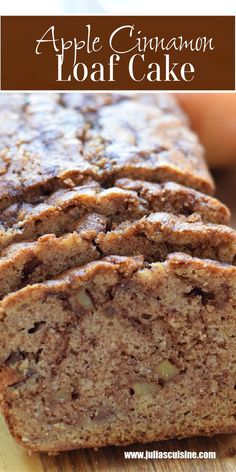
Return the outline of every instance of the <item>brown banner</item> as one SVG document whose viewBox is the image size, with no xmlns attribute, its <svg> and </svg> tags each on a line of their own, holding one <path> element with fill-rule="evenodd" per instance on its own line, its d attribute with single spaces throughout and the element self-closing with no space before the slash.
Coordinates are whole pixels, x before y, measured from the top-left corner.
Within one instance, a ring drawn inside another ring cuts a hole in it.
<svg viewBox="0 0 236 472">
<path fill-rule="evenodd" d="M 212 90 L 235 90 L 235 17 L 205 17 L 201 16 L 187 17 L 158 17 L 150 16 L 118 17 L 102 16 L 18 17 L 1 17 L 1 61 L 2 65 L 1 82 L 1 90 Z"/>
</svg>

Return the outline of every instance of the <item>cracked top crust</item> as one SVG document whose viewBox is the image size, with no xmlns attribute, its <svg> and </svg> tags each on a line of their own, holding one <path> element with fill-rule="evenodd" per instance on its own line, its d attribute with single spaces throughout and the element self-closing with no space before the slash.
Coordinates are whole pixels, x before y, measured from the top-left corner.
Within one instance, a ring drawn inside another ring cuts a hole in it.
<svg viewBox="0 0 236 472">
<path fill-rule="evenodd" d="M 164 260 L 171 252 L 184 252 L 191 255 L 203 258 L 216 260 L 227 263 L 235 264 L 236 250 L 236 232 L 232 229 L 222 225 L 207 224 L 203 224 L 199 218 L 194 216 L 187 217 L 181 216 L 177 217 L 168 213 L 163 213 L 154 213 L 135 222 L 124 222 L 118 225 L 112 230 L 106 233 L 100 233 L 96 239 L 96 242 L 102 252 L 107 255 L 117 254 L 123 255 L 139 255 L 144 254 L 146 259 L 150 261 L 159 260 Z"/>
<path fill-rule="evenodd" d="M 33 240 L 44 234 L 53 233 L 58 235 L 64 232 L 73 231 L 77 224 L 78 219 L 86 212 L 97 212 L 111 217 L 113 222 L 117 222 L 125 220 L 134 220 L 152 212 L 169 212 L 173 214 L 189 216 L 196 213 L 200 216 L 203 222 L 226 224 L 229 220 L 229 210 L 217 200 L 194 190 L 172 182 L 168 182 L 160 184 L 124 179 L 117 180 L 114 184 L 115 186 L 107 189 L 91 179 L 79 186 L 60 189 L 47 196 L 43 196 L 35 203 L 29 203 L 21 202 L 12 204 L 0 213 L 0 250 L 11 243 L 24 240 Z"/>
<path fill-rule="evenodd" d="M 122 188 L 122 189 L 136 192 L 138 196 L 147 202 L 149 211 L 152 212 L 163 211 L 175 214 L 182 214 L 186 216 L 196 212 L 201 215 L 202 220 L 206 222 L 222 224 L 228 224 L 230 219 L 230 214 L 229 209 L 218 200 L 188 187 L 172 182 L 168 182 L 159 184 L 140 180 L 134 180 L 126 178 L 115 180 L 115 186 Z"/>
<path fill-rule="evenodd" d="M 0 141 L 0 207 L 3 208 L 16 201 L 23 200 L 27 201 L 61 187 L 80 183 L 86 175 L 102 183 L 112 183 L 117 178 L 128 177 L 157 182 L 172 180 L 192 187 L 207 193 L 213 193 L 214 186 L 203 158 L 203 150 L 196 137 L 187 127 L 186 120 L 172 99 L 167 96 L 163 97 L 129 94 L 71 94 L 70 98 L 56 94 L 10 94 L 0 98 L 0 118 L 1 122 Z"/>
<path fill-rule="evenodd" d="M 10 245 L 2 251 L 0 262 L 0 299 L 12 291 L 18 290 L 28 284 L 33 284 L 47 280 L 69 269 L 86 264 L 94 260 L 100 260 L 106 256 L 116 254 L 122 256 L 144 256 L 145 262 L 163 261 L 168 257 L 169 253 L 182 252 L 201 258 L 206 258 L 223 262 L 235 264 L 236 260 L 236 241 L 235 232 L 222 225 L 204 224 L 196 215 L 189 217 L 175 217 L 167 213 L 153 213 L 148 217 L 140 219 L 134 222 L 128 221 L 118 224 L 111 224 L 109 217 L 98 213 L 86 213 L 80 218 L 73 233 L 68 233 L 58 237 L 53 234 L 46 235 L 33 242 L 22 242 Z"/>
<path fill-rule="evenodd" d="M 47 294 L 51 295 L 55 292 L 60 294 L 64 291 L 69 293 L 84 283 L 94 281 L 100 287 L 107 284 L 114 285 L 118 281 L 112 277 L 112 273 L 119 275 L 123 278 L 128 278 L 136 274 L 141 283 L 146 284 L 150 287 L 151 278 L 156 284 L 155 272 L 163 276 L 163 270 L 179 274 L 190 267 L 194 275 L 194 268 L 199 272 L 204 271 L 205 276 L 209 277 L 211 274 L 219 277 L 219 284 L 221 275 L 227 278 L 233 283 L 236 279 L 236 267 L 210 260 L 204 260 L 187 255 L 183 253 L 174 253 L 169 255 L 166 261 L 153 263 L 146 269 L 143 256 L 133 257 L 109 256 L 99 261 L 94 261 L 89 263 L 82 267 L 66 271 L 60 276 L 54 279 L 33 286 L 29 285 L 17 292 L 10 294 L 0 302 L 0 318 L 4 316 L 4 310 L 16 306 L 19 301 L 19 309 L 27 300 L 39 297 L 43 299 Z M 104 273 L 105 277 L 98 277 Z"/>
</svg>

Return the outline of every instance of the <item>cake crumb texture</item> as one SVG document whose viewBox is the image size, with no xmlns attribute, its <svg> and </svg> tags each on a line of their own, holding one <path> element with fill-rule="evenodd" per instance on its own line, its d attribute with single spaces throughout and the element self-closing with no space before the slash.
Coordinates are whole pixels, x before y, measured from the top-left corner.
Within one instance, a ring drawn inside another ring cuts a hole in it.
<svg viewBox="0 0 236 472">
<path fill-rule="evenodd" d="M 1 340 L 0 344 L 1 380 L 3 391 L 3 410 L 13 434 L 27 449 L 52 452 L 81 447 L 96 447 L 112 444 L 126 444 L 136 441 L 143 442 L 167 438 L 235 431 L 235 409 L 236 395 L 235 384 L 236 366 L 235 331 L 236 268 L 179 254 L 172 254 L 165 262 L 152 264 L 147 267 L 141 258 L 127 258 L 111 257 L 68 272 L 57 279 L 25 288 L 5 298 L 1 304 Z"/>
</svg>

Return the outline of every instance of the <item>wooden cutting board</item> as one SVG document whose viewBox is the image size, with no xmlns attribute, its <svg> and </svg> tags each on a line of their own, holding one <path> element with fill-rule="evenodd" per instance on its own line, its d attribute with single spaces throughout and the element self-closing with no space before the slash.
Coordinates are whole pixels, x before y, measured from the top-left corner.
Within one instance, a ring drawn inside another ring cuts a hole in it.
<svg viewBox="0 0 236 472">
<path fill-rule="evenodd" d="M 0 472 L 124 472 L 195 472 L 236 472 L 236 451 L 236 435 L 222 435 L 212 438 L 204 438 L 202 437 L 179 441 L 177 440 L 152 443 L 140 446 L 136 444 L 128 447 L 112 447 L 104 448 L 96 452 L 92 450 L 74 451 L 67 453 L 63 453 L 57 456 L 48 456 L 45 454 L 36 454 L 28 455 L 10 436 L 2 417 L 0 420 Z M 173 459 L 169 460 L 124 460 L 124 451 L 146 451 L 146 449 L 150 451 L 186 451 L 216 451 L 216 460 L 177 460 Z"/>
<path fill-rule="evenodd" d="M 61 454 L 57 456 L 48 456 L 45 454 L 32 454 L 31 456 L 18 445 L 14 441 L 9 434 L 3 419 L 0 416 L 0 472 L 124 472 L 201 472 L 236 472 L 236 435 L 222 435 L 211 438 L 204 438 L 202 437 L 179 441 L 177 440 L 154 443 L 142 446 L 138 445 L 134 445 L 127 447 L 114 447 L 104 448 L 96 452 L 92 450 L 76 451 Z M 154 451 L 216 451 L 216 460 L 177 460 L 173 459 L 169 460 L 124 460 L 124 451 L 147 451 L 145 450 Z M 232 211 L 232 222 L 236 229 L 236 170 L 219 174 L 215 176 L 221 200 L 228 204 Z"/>
</svg>

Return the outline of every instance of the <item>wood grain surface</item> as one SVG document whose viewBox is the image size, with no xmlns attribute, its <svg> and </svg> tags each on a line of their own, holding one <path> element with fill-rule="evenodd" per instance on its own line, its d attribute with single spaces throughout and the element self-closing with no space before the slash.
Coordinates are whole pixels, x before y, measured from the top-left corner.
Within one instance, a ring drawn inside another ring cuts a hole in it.
<svg viewBox="0 0 236 472">
<path fill-rule="evenodd" d="M 193 438 L 179 441 L 177 440 L 153 443 L 146 445 L 134 445 L 127 447 L 114 447 L 104 448 L 98 451 L 91 450 L 75 451 L 61 454 L 57 456 L 48 456 L 45 454 L 36 454 L 28 455 L 11 437 L 2 418 L 0 416 L 0 472 L 124 472 L 135 472 L 139 471 L 144 472 L 236 472 L 236 435 L 222 435 L 211 438 Z M 186 451 L 216 451 L 216 460 L 177 460 L 173 459 L 167 460 L 124 460 L 124 452 L 127 451 Z M 235 171 L 222 172 L 215 175 L 218 191 L 218 197 L 228 205 L 232 212 L 232 224 L 236 229 L 236 168 Z"/>
</svg>

